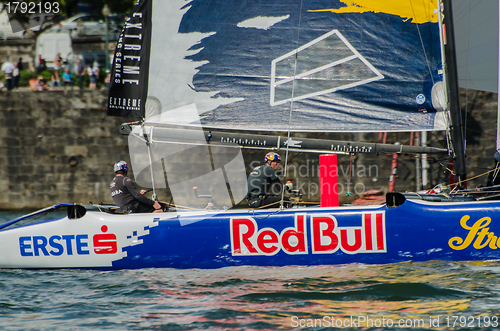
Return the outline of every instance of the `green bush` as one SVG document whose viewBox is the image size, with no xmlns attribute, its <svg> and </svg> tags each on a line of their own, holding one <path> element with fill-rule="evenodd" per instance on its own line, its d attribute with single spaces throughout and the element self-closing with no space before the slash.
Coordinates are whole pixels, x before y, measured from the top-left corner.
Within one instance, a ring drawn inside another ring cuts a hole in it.
<svg viewBox="0 0 500 331">
<path fill-rule="evenodd" d="M 34 73 L 28 71 L 22 70 L 20 73 L 19 86 L 29 86 L 29 81 L 32 76 L 36 77 Z"/>
<path fill-rule="evenodd" d="M 50 84 L 51 78 L 52 73 L 51 72 L 47 70 L 44 70 L 36 74 L 31 74 L 37 77 L 41 75 L 45 80 L 47 82 Z"/>
<path fill-rule="evenodd" d="M 31 76 L 35 76 L 34 75 L 33 73 L 28 71 L 22 70 L 21 72 L 20 70 L 19 86 L 29 86 L 29 80 Z M 3 83 L 4 81 L 4 74 L 0 72 L 0 79 Z M 50 74 L 49 77 L 50 79 Z"/>
<path fill-rule="evenodd" d="M 42 75 L 46 81 L 50 84 L 51 80 L 51 76 L 52 72 L 48 70 L 44 70 L 38 73 L 34 73 L 23 69 L 20 73 L 19 86 L 23 86 L 25 87 L 29 86 L 29 80 L 33 77 L 37 78 L 38 76 Z M 98 82 L 97 84 L 98 88 L 104 85 L 105 73 L 105 69 L 102 68 L 99 72 L 98 78 Z M 83 87 L 88 88 L 90 82 L 90 78 L 86 71 L 83 77 Z M 75 86 L 79 86 L 78 76 L 75 74 L 73 74 L 73 79 L 75 83 Z M 4 74 L 0 71 L 0 81 L 4 82 Z M 59 76 L 62 83 L 62 75 L 63 71 L 59 71 Z"/>
</svg>

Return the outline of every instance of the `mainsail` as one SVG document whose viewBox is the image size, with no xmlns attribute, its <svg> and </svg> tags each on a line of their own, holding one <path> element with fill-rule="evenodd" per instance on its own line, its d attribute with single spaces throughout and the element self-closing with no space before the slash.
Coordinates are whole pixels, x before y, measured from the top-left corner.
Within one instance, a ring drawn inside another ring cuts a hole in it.
<svg viewBox="0 0 500 331">
<path fill-rule="evenodd" d="M 443 130 L 447 128 L 447 118 L 442 93 L 444 89 L 437 5 L 435 1 L 418 2 L 411 5 L 386 0 L 370 1 L 293 0 L 287 1 L 139 0 L 119 39 L 112 68 L 108 115 L 142 118 L 141 124 L 130 129 L 129 142 L 134 173 L 139 185 L 156 188 L 169 186 L 177 205 L 188 204 L 193 198 L 193 187 L 199 187 L 201 194 L 208 191 L 222 205 L 230 207 L 240 202 L 245 194 L 246 171 L 239 145 L 255 148 L 282 148 L 315 146 L 335 152 L 358 152 L 377 151 L 377 146 L 341 144 L 331 141 L 319 145 L 315 142 L 276 138 L 248 139 L 242 136 L 218 135 L 207 130 L 233 130 L 281 132 L 341 132 L 420 131 Z M 196 155 L 200 161 L 194 165 L 187 165 L 181 161 L 189 154 Z"/>
<path fill-rule="evenodd" d="M 414 2 L 411 7 L 396 1 L 389 1 L 394 6 L 388 11 L 387 1 L 370 1 L 370 7 L 363 11 L 363 4 L 351 7 L 340 1 L 238 1 L 174 0 L 164 1 L 140 0 L 121 36 L 113 67 L 109 115 L 144 115 L 148 118 L 192 104 L 196 105 L 201 125 L 206 128 L 273 131 L 399 131 L 446 130 L 442 103 L 437 96 L 442 79 L 441 70 L 442 64 L 436 1 Z M 140 101 L 131 93 L 132 89 L 144 92 Z M 135 102 L 136 108 L 131 109 L 130 102 Z M 294 114 L 289 122 L 290 108 Z"/>
</svg>

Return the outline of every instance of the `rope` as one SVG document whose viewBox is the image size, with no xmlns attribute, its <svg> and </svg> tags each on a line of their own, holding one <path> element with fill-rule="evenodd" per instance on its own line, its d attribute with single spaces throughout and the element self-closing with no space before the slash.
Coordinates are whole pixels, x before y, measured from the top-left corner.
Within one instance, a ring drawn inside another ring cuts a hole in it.
<svg viewBox="0 0 500 331">
<path fill-rule="evenodd" d="M 286 201 L 283 200 L 279 201 L 266 205 L 255 208 L 253 209 L 263 209 L 276 204 L 279 203 L 281 203 Z M 300 204 L 312 204 L 316 205 L 321 203 L 320 202 L 310 201 L 308 202 L 300 202 Z M 293 203 L 294 202 L 288 201 L 285 202 L 291 203 Z"/>
<path fill-rule="evenodd" d="M 427 56 L 422 36 L 419 28 L 418 23 L 415 23 L 420 40 L 423 51 L 426 61 L 426 62 L 433 85 L 435 84 L 434 79 L 432 74 L 432 70 L 430 66 L 430 62 Z M 409 0 L 413 15 L 416 19 L 416 15 L 414 10 L 413 5 L 411 0 Z"/>
<path fill-rule="evenodd" d="M 295 81 L 297 68 L 298 52 L 295 52 L 295 60 L 294 69 L 291 100 L 290 105 L 288 129 L 285 159 L 284 176 L 284 180 L 286 180 L 287 174 L 287 169 L 289 149 L 289 145 L 291 134 L 291 125 L 292 121 L 293 103 L 294 99 Z M 299 21 L 297 39 L 297 48 L 299 43 L 301 23 L 302 11 L 303 2 L 301 2 L 299 13 Z M 283 204 L 284 198 L 285 188 L 283 185 L 280 204 L 280 208 L 283 209 Z"/>
<path fill-rule="evenodd" d="M 500 162 L 497 162 L 496 167 L 497 168 L 493 169 L 494 172 L 492 178 L 492 183 L 494 183 L 499 173 L 500 167 L 499 169 Z"/>
<path fill-rule="evenodd" d="M 453 184 L 455 186 L 477 178 L 481 177 L 490 173 L 494 171 L 500 171 L 500 166 L 499 168 L 497 163 L 497 167 L 496 167 L 493 169 L 483 173 L 467 179 L 459 181 Z M 455 173 L 450 169 L 441 164 L 447 170 L 452 174 L 455 176 Z M 447 188 L 451 187 L 451 185 L 442 185 L 443 188 Z"/>
<path fill-rule="evenodd" d="M 270 204 L 262 206 L 257 207 L 256 209 L 263 209 L 273 205 L 275 205 L 279 203 L 281 205 L 283 202 L 284 204 L 284 199 L 282 199 L 282 200 L 274 202 Z"/>
</svg>

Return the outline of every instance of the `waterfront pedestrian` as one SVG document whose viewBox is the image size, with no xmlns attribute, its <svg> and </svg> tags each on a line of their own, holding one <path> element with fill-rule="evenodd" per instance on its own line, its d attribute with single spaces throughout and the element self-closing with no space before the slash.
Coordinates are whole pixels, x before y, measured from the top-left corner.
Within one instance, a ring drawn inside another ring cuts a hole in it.
<svg viewBox="0 0 500 331">
<path fill-rule="evenodd" d="M 54 59 L 54 67 L 57 72 L 61 67 L 63 59 L 62 58 L 60 53 L 57 53 L 56 57 Z"/>
<path fill-rule="evenodd" d="M 51 75 L 51 90 L 54 90 L 56 85 L 58 86 L 60 91 L 62 91 L 62 88 L 59 75 L 57 70 L 55 70 Z"/>
<path fill-rule="evenodd" d="M 65 68 L 65 71 L 62 76 L 64 90 L 66 90 L 66 86 L 69 85 L 70 85 L 71 89 L 72 92 L 74 84 L 73 77 L 73 76 L 69 69 L 70 68 Z"/>
<path fill-rule="evenodd" d="M 90 64 L 87 69 L 88 74 L 90 78 L 89 89 L 91 90 L 95 90 L 96 88 L 97 80 L 97 76 L 99 72 L 99 69 L 97 65 L 96 64 L 93 68 Z"/>
<path fill-rule="evenodd" d="M 13 89 L 17 90 L 19 89 L 20 71 L 18 67 L 18 66 L 17 62 L 14 66 L 15 67 L 12 74 L 13 78 L 12 77 L 13 85 Z"/>
<path fill-rule="evenodd" d="M 18 90 L 19 86 L 20 77 L 21 73 L 22 70 L 23 72 L 24 66 L 23 68 L 22 58 L 20 57 L 16 65 L 18 72 L 19 76 L 17 77 L 17 81 L 15 82 L 14 83 L 16 89 Z"/>
<path fill-rule="evenodd" d="M 36 77 L 32 75 L 29 80 L 29 85 L 32 91 L 38 91 L 38 81 Z"/>
<path fill-rule="evenodd" d="M 15 66 L 10 62 L 8 58 L 7 57 L 2 65 L 1 69 L 4 74 L 5 78 L 5 84 L 8 91 L 11 91 L 13 88 L 13 72 L 15 68 Z"/>
<path fill-rule="evenodd" d="M 144 190 L 138 191 L 132 181 L 127 175 L 128 169 L 128 164 L 124 161 L 119 161 L 114 164 L 115 177 L 110 184 L 110 189 L 111 195 L 116 205 L 125 213 L 154 213 L 163 212 L 163 208 L 166 207 L 161 205 L 158 201 L 154 201 L 143 195 L 147 192 Z"/>
<path fill-rule="evenodd" d="M 25 70 L 24 69 L 22 61 L 22 57 L 20 57 L 17 64 L 17 68 L 19 69 L 19 71 Z"/>
<path fill-rule="evenodd" d="M 37 90 L 41 92 L 42 91 L 47 90 L 49 87 L 46 81 L 43 76 L 39 75 L 37 81 Z"/>
<path fill-rule="evenodd" d="M 36 72 L 39 73 L 45 70 L 47 70 L 47 67 L 45 59 L 44 60 L 40 54 L 39 57 L 39 66 L 37 68 Z"/>
<path fill-rule="evenodd" d="M 104 81 L 105 83 L 106 88 L 109 89 L 111 77 L 111 73 L 108 69 L 107 72 L 106 70 L 107 74 Z"/>
<path fill-rule="evenodd" d="M 77 72 L 79 87 L 81 91 L 83 88 L 83 80 L 85 73 L 85 68 L 80 59 L 78 59 L 77 62 Z"/>
</svg>

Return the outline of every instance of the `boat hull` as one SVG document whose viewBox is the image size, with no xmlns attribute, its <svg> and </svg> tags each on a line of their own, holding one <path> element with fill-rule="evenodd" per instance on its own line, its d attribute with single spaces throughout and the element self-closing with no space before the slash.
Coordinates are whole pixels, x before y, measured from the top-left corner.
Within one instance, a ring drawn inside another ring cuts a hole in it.
<svg viewBox="0 0 500 331">
<path fill-rule="evenodd" d="M 383 264 L 406 261 L 445 260 L 500 260 L 500 202 L 472 202 L 442 203 L 408 200 L 398 207 L 376 206 L 325 208 L 305 208 L 259 211 L 246 210 L 211 212 L 198 212 L 120 215 L 88 210 L 83 217 L 59 219 L 0 231 L 0 268 L 63 268 L 126 269 L 156 267 L 189 268 L 215 268 L 244 265 L 271 266 L 298 265 L 324 265 L 354 263 Z"/>
</svg>

